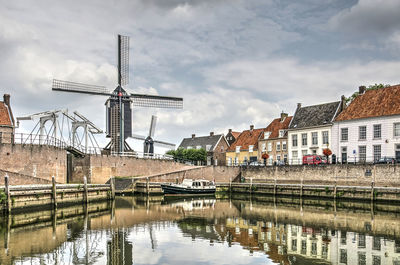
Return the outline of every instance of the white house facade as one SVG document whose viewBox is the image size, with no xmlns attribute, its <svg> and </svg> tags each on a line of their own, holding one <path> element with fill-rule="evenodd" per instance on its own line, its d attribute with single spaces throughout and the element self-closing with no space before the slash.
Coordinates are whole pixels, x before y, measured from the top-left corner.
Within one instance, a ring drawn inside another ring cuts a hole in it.
<svg viewBox="0 0 400 265">
<path fill-rule="evenodd" d="M 400 85 L 390 87 L 366 91 L 364 87 L 360 87 L 359 96 L 335 119 L 332 131 L 332 152 L 336 155 L 339 162 L 375 162 L 384 157 L 394 158 L 400 163 L 400 93 Z"/>
<path fill-rule="evenodd" d="M 327 148 L 331 148 L 332 131 L 333 121 L 335 118 L 341 111 L 344 105 L 343 100 L 341 101 L 303 107 L 299 104 L 289 126 L 288 133 L 288 148 L 289 164 L 302 164 L 303 156 L 309 154 L 323 155 L 323 150 Z"/>
</svg>

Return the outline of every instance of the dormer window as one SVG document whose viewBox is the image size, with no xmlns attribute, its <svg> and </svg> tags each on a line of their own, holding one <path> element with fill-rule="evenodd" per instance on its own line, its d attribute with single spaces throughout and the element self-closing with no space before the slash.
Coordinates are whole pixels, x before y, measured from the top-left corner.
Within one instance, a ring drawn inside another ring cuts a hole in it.
<svg viewBox="0 0 400 265">
<path fill-rule="evenodd" d="M 254 146 L 253 145 L 249 145 L 249 151 L 250 153 L 253 152 Z"/>
<path fill-rule="evenodd" d="M 196 147 L 197 150 L 201 149 L 201 146 L 199 145 L 197 146 Z"/>
<path fill-rule="evenodd" d="M 284 136 L 285 131 L 283 130 L 279 130 L 279 135 L 280 139 L 281 137 L 285 137 Z"/>
<path fill-rule="evenodd" d="M 271 132 L 264 132 L 264 139 L 268 139 L 271 134 Z"/>
<path fill-rule="evenodd" d="M 236 153 L 239 153 L 240 151 L 240 147 L 242 146 L 236 146 Z"/>
</svg>

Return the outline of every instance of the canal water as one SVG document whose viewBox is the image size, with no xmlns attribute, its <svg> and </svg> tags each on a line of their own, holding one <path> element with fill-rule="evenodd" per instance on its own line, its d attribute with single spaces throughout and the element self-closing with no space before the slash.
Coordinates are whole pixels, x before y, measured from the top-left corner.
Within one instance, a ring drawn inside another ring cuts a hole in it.
<svg viewBox="0 0 400 265">
<path fill-rule="evenodd" d="M 239 196 L 217 198 L 213 197 L 150 197 L 116 197 L 115 202 L 91 203 L 89 207 L 77 206 L 61 208 L 56 211 L 50 209 L 15 213 L 1 218 L 0 243 L 0 264 L 180 264 L 373 264 L 400 264 L 400 206 L 389 204 L 376 204 L 346 201 L 300 200 L 289 198 L 257 197 Z"/>
</svg>

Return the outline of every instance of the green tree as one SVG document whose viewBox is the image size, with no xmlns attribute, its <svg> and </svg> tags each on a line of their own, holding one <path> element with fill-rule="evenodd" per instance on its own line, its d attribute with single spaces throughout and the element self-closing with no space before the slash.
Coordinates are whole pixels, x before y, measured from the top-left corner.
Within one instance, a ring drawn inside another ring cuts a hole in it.
<svg viewBox="0 0 400 265">
<path fill-rule="evenodd" d="M 176 150 L 170 150 L 165 154 L 171 155 L 175 158 L 174 159 L 186 160 L 197 161 L 201 161 L 205 162 L 207 158 L 207 153 L 205 149 L 189 149 L 179 148 Z"/>
</svg>

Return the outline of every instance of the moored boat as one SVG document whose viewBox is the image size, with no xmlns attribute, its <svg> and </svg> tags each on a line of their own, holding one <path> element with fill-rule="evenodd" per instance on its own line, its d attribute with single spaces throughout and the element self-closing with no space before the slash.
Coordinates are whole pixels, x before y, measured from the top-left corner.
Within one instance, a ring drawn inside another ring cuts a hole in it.
<svg viewBox="0 0 400 265">
<path fill-rule="evenodd" d="M 164 194 L 210 194 L 215 193 L 216 187 L 215 189 L 215 185 L 211 182 L 206 180 L 200 180 L 184 179 L 182 183 L 180 184 L 161 184 Z"/>
</svg>

